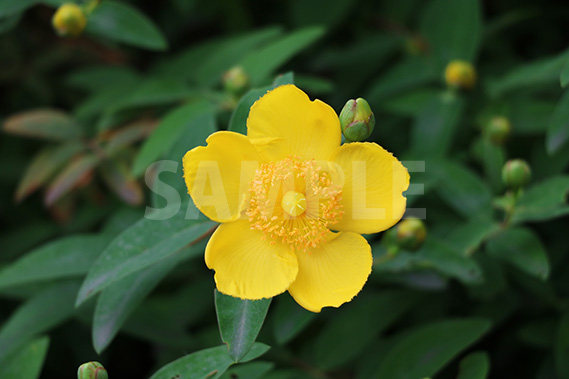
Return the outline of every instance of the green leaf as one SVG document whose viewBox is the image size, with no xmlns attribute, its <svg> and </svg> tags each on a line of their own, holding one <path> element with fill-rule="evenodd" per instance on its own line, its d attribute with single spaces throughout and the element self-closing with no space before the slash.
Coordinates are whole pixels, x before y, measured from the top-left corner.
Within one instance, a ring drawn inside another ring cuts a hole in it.
<svg viewBox="0 0 569 379">
<path fill-rule="evenodd" d="M 175 378 L 192 379 L 201 379 L 205 378 L 212 379 L 218 378 L 234 363 L 228 355 L 226 345 L 205 349 L 185 356 L 170 363 L 160 369 L 149 378 L 152 379 Z M 254 359 L 268 351 L 269 346 L 259 343 L 255 343 L 248 354 L 244 358 L 241 362 L 246 362 Z"/>
<path fill-rule="evenodd" d="M 92 154 L 82 155 L 72 162 L 62 171 L 56 176 L 47 189 L 44 200 L 46 205 L 48 206 L 52 205 L 64 195 L 70 191 L 84 178 L 90 174 L 98 163 L 99 159 L 96 155 Z"/>
<path fill-rule="evenodd" d="M 80 276 L 88 272 L 92 264 L 102 252 L 110 240 L 104 236 L 77 235 L 79 236 L 67 236 L 44 245 L 30 252 L 15 262 L 0 270 L 0 288 L 13 287 L 35 282 Z"/>
<path fill-rule="evenodd" d="M 275 70 L 294 56 L 323 36 L 326 31 L 320 27 L 310 27 L 301 29 L 291 33 L 287 36 L 283 37 L 263 48 L 246 56 L 240 63 L 240 64 L 249 75 L 252 85 L 256 86 L 263 83 Z"/>
<path fill-rule="evenodd" d="M 274 313 L 273 332 L 277 343 L 281 345 L 286 343 L 297 335 L 316 317 L 315 313 L 306 310 L 300 306 L 289 296 L 280 296 L 278 299 L 273 311 Z"/>
<path fill-rule="evenodd" d="M 486 138 L 481 138 L 481 157 L 485 175 L 495 191 L 499 192 L 503 190 L 503 183 L 501 174 L 505 161 L 505 152 L 503 147 L 494 144 Z"/>
<path fill-rule="evenodd" d="M 401 290 L 402 291 L 386 291 L 372 298 L 358 300 L 343 306 L 342 311 L 331 320 L 318 335 L 314 343 L 314 360 L 319 367 L 326 370 L 338 367 L 357 358 L 368 345 L 377 339 L 378 335 L 396 321 L 416 303 L 417 297 L 413 292 Z"/>
<path fill-rule="evenodd" d="M 483 352 L 475 352 L 471 353 L 461 360 L 459 367 L 459 373 L 456 379 L 486 379 L 489 373 L 490 363 L 487 353 Z"/>
<path fill-rule="evenodd" d="M 436 177 L 438 185 L 437 190 L 442 200 L 454 208 L 454 210 L 461 214 L 466 218 L 471 218 L 478 215 L 481 212 L 490 212 L 491 196 L 491 191 L 483 181 L 478 176 L 468 169 L 459 164 L 448 161 L 444 162 L 437 162 L 433 161 L 427 166 L 426 170 Z"/>
<path fill-rule="evenodd" d="M 266 29 L 256 30 L 253 32 L 231 38 L 225 39 L 223 43 L 210 54 L 201 60 L 200 64 L 193 73 L 196 82 L 201 86 L 211 86 L 220 81 L 223 73 L 234 66 L 238 65 L 243 58 L 253 50 L 258 48 L 282 34 L 280 27 L 271 27 Z"/>
<path fill-rule="evenodd" d="M 430 3 L 424 11 L 420 28 L 422 34 L 427 40 L 431 49 L 438 61 L 438 66 L 442 68 L 446 66 L 450 61 L 459 59 L 472 62 L 475 60 L 481 35 L 482 24 L 480 4 L 478 0 L 435 0 Z"/>
<path fill-rule="evenodd" d="M 40 1 L 38 0 L 20 0 L 16 1 L 12 0 L 0 0 L 0 17 L 12 16 L 13 15 L 24 11 L 28 8 L 34 5 Z"/>
<path fill-rule="evenodd" d="M 215 126 L 214 109 L 211 103 L 204 101 L 199 101 L 182 105 L 169 112 L 162 120 L 158 126 L 143 145 L 135 159 L 132 171 L 134 176 L 138 176 L 170 149 L 184 131 L 193 129 L 195 138 L 195 145 L 203 144 L 207 136 L 215 131 Z M 194 146 L 189 145 L 188 150 Z"/>
<path fill-rule="evenodd" d="M 54 285 L 46 289 L 29 299 L 22 305 L 4 322 L 0 331 L 0 361 L 21 346 L 29 341 L 36 335 L 44 332 L 56 326 L 71 316 L 75 310 L 73 302 L 78 290 L 78 283 L 74 282 L 67 282 Z"/>
<path fill-rule="evenodd" d="M 3 362 L 0 365 L 0 377 L 8 379 L 35 379 L 40 377 L 40 373 L 49 347 L 49 338 L 45 336 L 33 340 L 24 346 Z"/>
<path fill-rule="evenodd" d="M 248 352 L 255 341 L 262 326 L 272 299 L 250 300 L 246 300 L 232 297 L 221 293 L 215 290 L 215 301 L 218 323 L 222 340 L 227 346 L 229 355 L 234 362 L 239 362 Z"/>
<path fill-rule="evenodd" d="M 528 274 L 544 280 L 548 278 L 550 269 L 549 264 L 549 260 L 545 249 L 536 235 L 528 229 L 522 228 L 514 228 L 512 229 L 507 229 L 496 235 L 487 242 L 486 249 L 489 255 L 512 264 Z"/>
<path fill-rule="evenodd" d="M 472 318 L 468 319 L 449 319 L 424 325 L 410 332 L 399 340 L 392 349 L 387 352 L 378 371 L 374 377 L 394 379 L 413 379 L 431 377 L 451 361 L 462 351 L 479 339 L 489 330 L 491 323 L 488 319 Z"/>
<path fill-rule="evenodd" d="M 565 91 L 564 95 L 560 99 L 550 120 L 547 127 L 546 144 L 547 151 L 551 156 L 566 146 L 569 141 L 569 91 Z"/>
<path fill-rule="evenodd" d="M 555 176 L 544 180 L 532 186 L 524 192 L 516 204 L 511 219 L 512 223 L 518 223 L 530 221 L 544 221 L 569 214 L 569 206 L 567 203 L 567 195 L 569 192 L 569 176 Z"/>
<path fill-rule="evenodd" d="M 33 159 L 27 168 L 18 185 L 15 197 L 17 201 L 20 201 L 35 191 L 45 183 L 61 166 L 75 155 L 84 149 L 81 143 L 75 142 L 72 142 L 56 146 L 45 148 L 38 153 Z"/>
<path fill-rule="evenodd" d="M 189 220 L 185 218 L 185 209 L 178 204 L 176 206 L 181 208 L 176 215 L 165 220 L 156 220 L 144 218 L 127 229 L 113 240 L 94 264 L 88 274 L 79 292 L 76 303 L 77 306 L 98 292 L 107 287 L 114 282 L 130 274 L 143 269 L 177 253 L 180 249 L 194 241 L 212 228 L 215 224 L 208 220 Z"/>
<path fill-rule="evenodd" d="M 569 83 L 569 59 L 566 59 L 566 60 L 561 70 L 560 77 L 560 84 L 562 88 L 565 88 Z"/>
<path fill-rule="evenodd" d="M 397 63 L 375 82 L 370 86 L 370 90 L 366 95 L 366 99 L 371 103 L 381 104 L 385 100 L 389 100 L 394 96 L 436 80 L 442 80 L 441 73 L 437 72 L 425 59 L 413 57 Z"/>
<path fill-rule="evenodd" d="M 414 123 L 411 136 L 413 151 L 418 155 L 430 157 L 441 157 L 446 155 L 449 151 L 454 139 L 464 105 L 463 99 L 452 93 L 447 92 L 433 98 L 423 109 L 417 116 Z"/>
<path fill-rule="evenodd" d="M 113 1 L 103 1 L 90 13 L 86 28 L 86 32 L 93 35 L 108 38 L 115 41 L 150 50 L 165 50 L 167 47 L 167 41 L 152 21 L 145 15 L 135 8 L 126 4 Z"/>
<path fill-rule="evenodd" d="M 466 223 L 462 223 L 452 230 L 450 234 L 444 239 L 450 245 L 462 253 L 463 256 L 470 256 L 477 250 L 481 243 L 485 241 L 490 235 L 499 231 L 501 227 L 498 223 L 490 219 L 480 218 L 472 218 Z"/>
<path fill-rule="evenodd" d="M 246 122 L 248 117 L 251 106 L 268 91 L 270 90 L 270 87 L 264 87 L 266 88 L 255 89 L 251 90 L 241 98 L 237 106 L 233 112 L 229 122 L 228 130 L 243 134 L 247 134 L 247 126 Z"/>
<path fill-rule="evenodd" d="M 67 113 L 52 109 L 35 109 L 37 110 L 28 111 L 16 114 L 9 117 L 4 120 L 3 130 L 7 133 L 23 136 L 58 141 L 71 139 L 80 137 L 82 133 L 80 128 L 73 119 Z"/>
<path fill-rule="evenodd" d="M 220 379 L 233 379 L 237 378 L 256 379 L 266 378 L 266 374 L 274 368 L 274 363 L 270 362 L 251 362 L 253 363 L 241 364 L 231 368 L 226 372 L 222 375 Z"/>
<path fill-rule="evenodd" d="M 558 55 L 540 59 L 523 65 L 519 65 L 511 71 L 502 75 L 494 80 L 489 82 L 489 92 L 494 97 L 498 97 L 515 90 L 519 90 L 536 89 L 543 85 L 552 84 L 559 78 L 559 73 L 565 64 L 569 56 L 569 51 L 565 51 Z"/>
<path fill-rule="evenodd" d="M 567 359 L 569 352 L 569 313 L 566 311 L 560 318 L 557 326 L 555 346 L 554 347 L 554 351 L 555 365 L 556 371 L 560 378 L 565 378 L 569 376 L 569 362 Z"/>
<path fill-rule="evenodd" d="M 135 88 L 137 82 L 136 78 L 131 80 L 133 81 L 123 82 L 118 85 L 114 85 L 113 83 L 107 83 L 107 86 L 103 89 L 94 93 L 90 96 L 77 107 L 75 109 L 75 115 L 79 118 L 86 119 L 98 116 L 103 113 L 112 108 L 115 104 L 119 102 L 130 94 L 133 88 Z"/>
<path fill-rule="evenodd" d="M 94 66 L 96 67 L 81 68 L 68 75 L 66 79 L 66 84 L 74 88 L 90 92 L 97 92 L 108 88 L 110 82 L 114 86 L 122 84 L 129 84 L 138 81 L 138 74 L 130 68 L 125 66 Z"/>
<path fill-rule="evenodd" d="M 444 242 L 437 240 L 433 238 L 429 238 L 426 242 L 421 250 L 416 253 L 417 262 L 414 264 L 419 267 L 434 269 L 448 276 L 456 279 L 468 285 L 481 283 L 483 277 L 482 270 L 475 261 L 461 254 L 461 252 L 454 249 L 449 246 Z"/>
<path fill-rule="evenodd" d="M 277 76 L 274 81 L 273 83 L 273 87 L 276 88 L 276 87 L 288 84 L 294 84 L 294 74 L 292 71 Z"/>
<path fill-rule="evenodd" d="M 115 282 L 102 291 L 97 301 L 93 323 L 92 334 L 93 344 L 96 351 L 100 354 L 110 343 L 132 312 L 167 274 L 180 262 L 188 257 L 188 252 L 181 254 L 172 255 L 153 265 L 147 268 L 129 275 Z M 190 252 L 192 255 L 199 254 L 204 250 L 199 246 L 190 247 Z"/>
</svg>

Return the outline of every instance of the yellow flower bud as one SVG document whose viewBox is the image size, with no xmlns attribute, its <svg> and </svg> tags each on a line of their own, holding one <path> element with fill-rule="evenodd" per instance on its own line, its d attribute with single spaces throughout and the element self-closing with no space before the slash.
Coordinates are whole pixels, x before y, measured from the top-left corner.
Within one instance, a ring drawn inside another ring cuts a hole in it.
<svg viewBox="0 0 569 379">
<path fill-rule="evenodd" d="M 497 116 L 492 118 L 489 122 L 486 127 L 486 133 L 488 137 L 494 144 L 499 145 L 503 144 L 509 136 L 511 129 L 511 124 L 509 120 L 505 117 L 501 116 Z"/>
<path fill-rule="evenodd" d="M 531 177 L 531 170 L 528 164 L 524 160 L 518 159 L 513 160 L 509 160 L 504 166 L 502 172 L 502 179 L 505 185 L 510 188 L 515 190 L 522 187 L 530 181 Z"/>
<path fill-rule="evenodd" d="M 249 78 L 247 74 L 241 66 L 236 66 L 231 69 L 225 72 L 222 78 L 224 87 L 226 91 L 233 95 L 238 96 L 242 95 L 249 87 Z"/>
<path fill-rule="evenodd" d="M 400 246 L 405 249 L 413 251 L 418 249 L 423 243 L 426 237 L 427 232 L 424 223 L 420 219 L 409 217 L 400 222 L 397 227 L 397 241 Z"/>
<path fill-rule="evenodd" d="M 53 17 L 52 22 L 53 26 L 59 35 L 69 37 L 76 37 L 80 35 L 86 26 L 87 20 L 83 10 L 78 5 L 71 3 L 65 3 L 59 7 Z"/>
<path fill-rule="evenodd" d="M 476 82 L 476 72 L 474 68 L 471 63 L 464 61 L 456 60 L 450 62 L 447 66 L 445 70 L 445 79 L 448 86 L 461 88 L 468 89 L 472 88 Z"/>
<path fill-rule="evenodd" d="M 94 361 L 82 364 L 79 368 L 77 374 L 78 379 L 108 379 L 108 375 L 106 370 L 101 363 Z"/>
<path fill-rule="evenodd" d="M 362 98 L 348 101 L 343 108 L 339 116 L 340 125 L 346 141 L 353 142 L 364 141 L 370 136 L 373 131 L 375 124 L 375 117 L 369 105 L 366 100 Z"/>
</svg>

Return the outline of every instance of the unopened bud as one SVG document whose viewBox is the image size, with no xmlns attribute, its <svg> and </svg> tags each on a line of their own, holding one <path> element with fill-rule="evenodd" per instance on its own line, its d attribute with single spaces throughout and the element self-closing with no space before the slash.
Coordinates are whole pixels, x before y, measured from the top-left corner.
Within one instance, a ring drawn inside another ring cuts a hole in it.
<svg viewBox="0 0 569 379">
<path fill-rule="evenodd" d="M 235 66 L 229 70 L 224 73 L 222 79 L 225 90 L 230 93 L 234 95 L 239 96 L 243 94 L 247 90 L 249 86 L 249 78 L 247 74 L 241 66 Z"/>
<path fill-rule="evenodd" d="M 53 17 L 52 22 L 53 26 L 59 35 L 64 36 L 75 37 L 80 35 L 84 29 L 87 23 L 86 17 L 82 9 L 77 5 L 73 3 L 65 3 L 59 7 Z"/>
<path fill-rule="evenodd" d="M 375 117 L 367 101 L 361 97 L 355 100 L 350 100 L 346 103 L 341 112 L 339 118 L 342 132 L 344 135 L 347 142 L 354 142 L 363 141 L 369 137 L 373 131 L 375 124 Z"/>
<path fill-rule="evenodd" d="M 503 144 L 506 141 L 510 134 L 511 128 L 511 124 L 509 120 L 505 117 L 501 116 L 497 116 L 492 118 L 489 122 L 486 127 L 486 133 L 488 137 L 494 144 L 499 145 Z"/>
<path fill-rule="evenodd" d="M 421 220 L 416 218 L 411 217 L 403 220 L 398 224 L 397 229 L 397 241 L 400 246 L 405 249 L 413 251 L 418 249 L 423 243 L 426 237 L 427 232 L 424 224 Z"/>
<path fill-rule="evenodd" d="M 531 170 L 529 166 L 526 161 L 519 159 L 507 161 L 504 166 L 502 172 L 502 180 L 506 186 L 512 189 L 517 189 L 522 187 L 530 181 L 531 177 Z"/>
<path fill-rule="evenodd" d="M 108 375 L 106 370 L 103 365 L 95 361 L 82 364 L 79 368 L 77 374 L 78 379 L 108 379 Z"/>
<path fill-rule="evenodd" d="M 453 87 L 457 87 L 465 89 L 470 89 L 475 85 L 476 81 L 476 73 L 474 68 L 471 63 L 464 61 L 456 60 L 450 62 L 447 66 L 445 70 L 445 78 L 447 85 Z"/>
</svg>

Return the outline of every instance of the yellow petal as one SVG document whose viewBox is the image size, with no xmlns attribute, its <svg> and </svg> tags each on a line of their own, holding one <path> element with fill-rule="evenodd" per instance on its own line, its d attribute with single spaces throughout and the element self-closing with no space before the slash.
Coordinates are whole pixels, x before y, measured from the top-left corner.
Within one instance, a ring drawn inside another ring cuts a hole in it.
<svg viewBox="0 0 569 379">
<path fill-rule="evenodd" d="M 270 91 L 257 101 L 252 107 L 247 120 L 248 136 L 258 149 L 262 156 L 269 160 L 279 160 L 291 155 L 295 155 L 303 159 L 327 159 L 341 141 L 341 131 L 338 118 L 334 110 L 329 106 L 319 100 L 311 101 L 305 93 L 293 85 L 284 85 Z"/>
<path fill-rule="evenodd" d="M 341 203 L 345 212 L 338 224 L 330 225 L 332 229 L 340 231 L 350 231 L 358 233 L 374 233 L 388 229 L 400 220 L 404 213 L 406 205 L 406 198 L 401 194 L 409 187 L 409 175 L 406 168 L 390 153 L 375 143 L 351 143 L 343 145 L 337 149 L 331 159 L 343 172 L 344 180 Z"/>
<path fill-rule="evenodd" d="M 371 271 L 372 265 L 371 249 L 365 238 L 358 234 L 348 232 L 346 233 L 331 233 L 327 242 L 323 243 L 317 248 L 307 252 L 297 251 L 299 269 L 296 279 L 289 288 L 289 292 L 301 306 L 312 312 L 320 312 L 321 308 L 328 306 L 338 307 L 344 303 L 349 301 L 361 291 Z"/>
<path fill-rule="evenodd" d="M 288 246 L 278 243 L 273 245 L 263 238 L 263 232 L 250 229 L 249 220 L 239 220 L 234 222 L 220 225 L 209 240 L 205 252 L 205 260 L 208 267 L 215 270 L 215 280 L 217 288 L 222 293 L 239 298 L 254 300 L 264 298 L 270 298 L 284 292 L 295 279 L 298 271 L 297 259 L 292 249 Z"/>
<path fill-rule="evenodd" d="M 223 131 L 214 133 L 208 137 L 206 141 L 208 145 L 197 147 L 186 153 L 183 159 L 184 176 L 188 190 L 197 208 L 209 218 L 219 222 L 226 222 L 238 219 L 246 205 L 247 193 L 253 175 L 259 164 L 260 156 L 247 137 L 238 133 Z"/>
</svg>

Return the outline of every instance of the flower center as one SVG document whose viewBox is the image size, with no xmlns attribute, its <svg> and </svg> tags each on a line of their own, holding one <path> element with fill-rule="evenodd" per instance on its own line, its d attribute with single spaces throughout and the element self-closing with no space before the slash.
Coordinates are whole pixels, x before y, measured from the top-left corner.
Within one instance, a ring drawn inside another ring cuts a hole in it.
<svg viewBox="0 0 569 379">
<path fill-rule="evenodd" d="M 300 215 L 304 213 L 306 209 L 306 199 L 304 194 L 294 191 L 289 191 L 283 196 L 281 204 L 284 211 L 289 215 L 295 217 Z"/>
<path fill-rule="evenodd" d="M 288 157 L 280 161 L 263 163 L 256 173 L 251 183 L 249 208 L 246 212 L 250 222 L 251 229 L 264 231 L 265 238 L 269 238 L 272 244 L 279 242 L 285 243 L 296 249 L 305 251 L 310 248 L 316 248 L 329 231 L 328 227 L 338 222 L 343 214 L 341 203 L 341 187 L 333 183 L 330 174 L 324 170 L 314 161 L 305 161 L 295 157 Z"/>
</svg>

